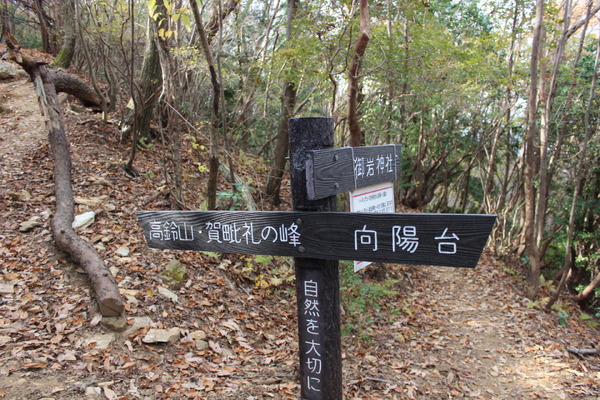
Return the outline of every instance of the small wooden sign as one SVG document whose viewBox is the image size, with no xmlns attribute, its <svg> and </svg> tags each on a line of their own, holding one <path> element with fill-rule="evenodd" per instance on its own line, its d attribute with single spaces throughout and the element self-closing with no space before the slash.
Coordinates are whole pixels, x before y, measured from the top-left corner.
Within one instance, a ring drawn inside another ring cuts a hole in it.
<svg viewBox="0 0 600 400">
<path fill-rule="evenodd" d="M 366 260 L 391 263 L 461 267 L 475 267 L 496 219 L 494 215 L 439 214 L 385 214 L 326 212 L 271 212 L 219 211 L 139 211 L 138 216 L 149 246 L 153 248 L 166 249 L 210 251 L 227 253 L 260 254 L 336 260 Z"/>
<path fill-rule="evenodd" d="M 355 147 L 309 151 L 306 163 L 307 194 L 309 199 L 314 200 L 385 182 L 395 181 L 400 171 L 401 145 L 381 145 L 383 146 Z"/>
</svg>

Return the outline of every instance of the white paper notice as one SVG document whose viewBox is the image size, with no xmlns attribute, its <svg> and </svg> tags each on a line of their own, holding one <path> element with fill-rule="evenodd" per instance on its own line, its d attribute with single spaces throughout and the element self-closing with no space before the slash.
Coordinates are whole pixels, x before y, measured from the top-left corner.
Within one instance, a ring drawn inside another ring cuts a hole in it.
<svg viewBox="0 0 600 400">
<path fill-rule="evenodd" d="M 393 184 L 391 181 L 386 183 L 382 183 L 352 191 L 350 193 L 350 206 L 351 212 L 376 213 L 395 213 L 395 206 Z M 371 264 L 369 261 L 354 261 L 354 270 L 355 272 Z"/>
</svg>

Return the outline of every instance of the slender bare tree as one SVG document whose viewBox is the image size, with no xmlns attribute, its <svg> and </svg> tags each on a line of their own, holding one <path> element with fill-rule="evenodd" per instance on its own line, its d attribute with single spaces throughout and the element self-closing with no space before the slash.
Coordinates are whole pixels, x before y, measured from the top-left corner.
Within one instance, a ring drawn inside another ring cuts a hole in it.
<svg viewBox="0 0 600 400">
<path fill-rule="evenodd" d="M 351 146 L 361 146 L 364 140 L 363 133 L 360 127 L 358 112 L 359 78 L 362 65 L 362 60 L 365 54 L 370 37 L 370 25 L 368 7 L 368 0 L 359 0 L 359 8 L 360 30 L 358 38 L 354 48 L 354 54 L 348 72 L 348 123 L 350 134 L 350 142 Z"/>
<path fill-rule="evenodd" d="M 265 193 L 267 197 L 273 205 L 277 206 L 281 203 L 280 196 L 280 192 L 281 182 L 286 164 L 286 159 L 288 155 L 289 143 L 288 120 L 292 117 L 295 107 L 297 94 L 295 81 L 287 80 L 284 84 L 277 134 L 274 155 L 267 182 L 265 188 Z M 288 4 L 288 15 L 286 29 L 286 34 L 289 41 L 293 33 L 293 23 L 296 16 L 298 5 L 298 0 L 290 0 Z"/>
</svg>

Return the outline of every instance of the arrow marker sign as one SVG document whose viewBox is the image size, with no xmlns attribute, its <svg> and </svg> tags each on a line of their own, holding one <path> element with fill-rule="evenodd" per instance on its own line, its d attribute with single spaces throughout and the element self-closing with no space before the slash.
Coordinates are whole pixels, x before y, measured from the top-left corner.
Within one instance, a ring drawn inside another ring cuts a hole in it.
<svg viewBox="0 0 600 400">
<path fill-rule="evenodd" d="M 378 262 L 459 267 L 475 267 L 496 219 L 494 215 L 436 214 L 383 214 L 328 212 L 271 212 L 219 211 L 139 211 L 138 216 L 149 246 L 158 249 L 193 250 L 229 253 L 254 254 L 337 260 L 369 260 Z"/>
</svg>

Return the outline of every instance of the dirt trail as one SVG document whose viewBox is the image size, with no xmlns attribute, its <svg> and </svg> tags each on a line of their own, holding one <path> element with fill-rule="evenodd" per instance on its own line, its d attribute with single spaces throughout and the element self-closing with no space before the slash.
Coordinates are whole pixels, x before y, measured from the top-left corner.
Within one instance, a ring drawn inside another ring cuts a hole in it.
<svg viewBox="0 0 600 400">
<path fill-rule="evenodd" d="M 14 157 L 19 157 L 18 155 L 45 139 L 45 131 L 43 118 L 40 113 L 36 95 L 33 89 L 33 84 L 28 80 L 18 80 L 10 82 L 4 82 L 0 83 L 0 157 L 10 154 Z"/>
<path fill-rule="evenodd" d="M 416 302 L 428 302 L 432 318 L 422 317 L 421 333 L 431 345 L 428 362 L 435 364 L 435 369 L 445 376 L 445 382 L 450 388 L 455 387 L 455 395 L 478 398 L 507 399 L 527 399 L 531 398 L 560 399 L 581 398 L 600 399 L 600 374 L 597 364 L 589 364 L 584 360 L 576 360 L 565 351 L 566 346 L 590 346 L 589 338 L 579 335 L 571 329 L 561 327 L 554 315 L 529 306 L 529 300 L 521 295 L 519 289 L 509 284 L 511 278 L 501 272 L 497 266 L 481 265 L 473 270 L 446 268 L 433 268 L 429 270 L 427 283 L 412 294 Z M 593 387 L 587 386 L 595 380 Z"/>
</svg>

